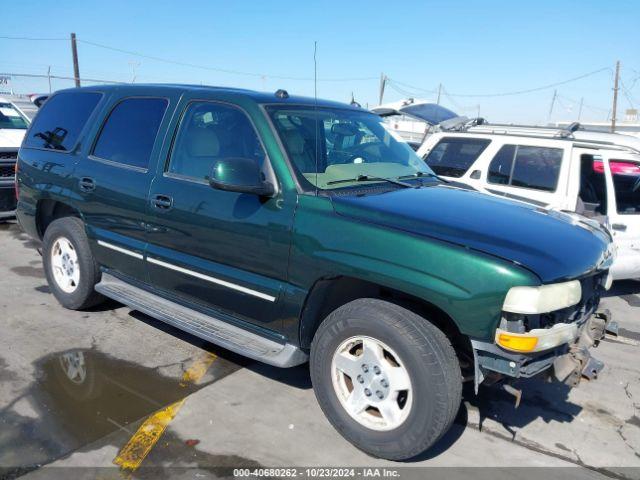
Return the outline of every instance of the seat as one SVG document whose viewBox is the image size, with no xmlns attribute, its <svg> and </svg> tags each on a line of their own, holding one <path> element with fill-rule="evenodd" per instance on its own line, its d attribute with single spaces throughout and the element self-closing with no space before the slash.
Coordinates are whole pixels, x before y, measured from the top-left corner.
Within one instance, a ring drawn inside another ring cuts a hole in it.
<svg viewBox="0 0 640 480">
<path fill-rule="evenodd" d="M 218 135 L 213 129 L 207 128 L 194 128 L 185 135 L 185 147 L 178 163 L 178 169 L 175 173 L 200 179 L 204 179 L 208 178 L 210 170 L 220 153 L 220 143 Z"/>
<path fill-rule="evenodd" d="M 305 146 L 305 139 L 298 131 L 290 130 L 285 133 L 285 141 L 288 151 L 291 160 L 302 173 L 316 173 L 316 165 L 313 157 Z"/>
</svg>

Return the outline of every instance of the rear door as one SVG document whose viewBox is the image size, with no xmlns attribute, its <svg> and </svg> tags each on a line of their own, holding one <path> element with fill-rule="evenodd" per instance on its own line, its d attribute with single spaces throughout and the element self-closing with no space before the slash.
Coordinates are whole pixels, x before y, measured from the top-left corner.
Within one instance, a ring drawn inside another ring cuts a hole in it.
<svg viewBox="0 0 640 480">
<path fill-rule="evenodd" d="M 146 230 L 148 195 L 162 138 L 160 134 L 169 120 L 170 114 L 177 101 L 177 95 L 167 95 L 167 91 L 149 89 L 144 96 L 128 96 L 112 98 L 102 115 L 102 121 L 97 123 L 90 138 L 95 139 L 85 146 L 86 150 L 75 170 L 76 191 L 83 204 L 82 208 L 88 233 L 96 259 L 101 264 L 135 280 L 144 281 L 146 273 L 143 262 L 146 243 Z"/>
<path fill-rule="evenodd" d="M 603 168 L 605 174 L 607 178 L 608 204 L 608 214 L 617 250 L 618 257 L 614 265 L 614 278 L 640 278 L 640 156 L 632 154 L 610 151 L 603 154 L 605 165 L 594 164 L 595 169 Z"/>
<path fill-rule="evenodd" d="M 252 157 L 262 162 L 264 172 L 270 171 L 269 159 L 250 118 L 244 110 L 234 104 L 194 98 L 185 95 L 171 130 L 175 131 L 172 145 L 167 146 L 151 188 L 149 202 L 153 213 L 148 234 L 147 267 L 154 286 L 159 287 L 179 301 L 230 315 L 271 330 L 278 330 L 281 325 L 274 325 L 279 296 L 286 280 L 291 231 L 296 198 L 279 193 L 273 198 L 213 189 L 208 182 L 209 173 L 217 159 L 225 157 Z"/>
</svg>

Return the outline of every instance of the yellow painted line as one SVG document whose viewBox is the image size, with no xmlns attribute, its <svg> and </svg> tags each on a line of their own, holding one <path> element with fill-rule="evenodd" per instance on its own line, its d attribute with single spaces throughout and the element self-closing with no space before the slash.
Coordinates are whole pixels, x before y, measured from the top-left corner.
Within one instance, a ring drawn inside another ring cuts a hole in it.
<svg viewBox="0 0 640 480">
<path fill-rule="evenodd" d="M 180 385 L 184 387 L 193 384 L 197 384 L 204 376 L 212 363 L 214 362 L 217 357 L 216 355 L 210 352 L 206 352 L 203 356 L 198 359 L 184 372 Z"/>
<path fill-rule="evenodd" d="M 170 423 L 177 414 L 186 400 L 186 397 L 174 403 L 155 412 L 146 419 L 118 454 L 112 462 L 125 470 L 136 471 L 158 441 Z M 183 374 L 180 384 L 183 388 L 192 384 L 197 384 L 204 376 L 210 366 L 217 358 L 215 354 L 207 352 L 203 356 L 195 360 Z"/>
</svg>

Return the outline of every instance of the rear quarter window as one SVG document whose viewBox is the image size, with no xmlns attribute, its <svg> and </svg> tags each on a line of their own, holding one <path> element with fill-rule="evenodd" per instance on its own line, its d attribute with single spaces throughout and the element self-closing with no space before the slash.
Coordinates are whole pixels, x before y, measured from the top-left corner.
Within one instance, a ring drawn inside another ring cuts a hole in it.
<svg viewBox="0 0 640 480">
<path fill-rule="evenodd" d="M 557 187 L 563 156 L 563 149 L 521 145 L 504 145 L 492 160 L 489 166 L 488 181 L 490 183 L 550 192 L 554 192 Z"/>
<path fill-rule="evenodd" d="M 438 175 L 453 177 L 457 178 L 462 177 L 478 158 L 490 143 L 490 140 L 486 139 L 450 137 L 445 137 L 438 142 L 424 158 L 424 160 L 431 169 Z"/>
<path fill-rule="evenodd" d="M 29 130 L 24 143 L 24 147 L 48 149 L 60 151 L 68 151 L 73 148 L 81 132 L 101 98 L 103 94 L 96 92 L 80 92 L 62 92 L 51 97 L 43 106 L 36 116 Z"/>
</svg>

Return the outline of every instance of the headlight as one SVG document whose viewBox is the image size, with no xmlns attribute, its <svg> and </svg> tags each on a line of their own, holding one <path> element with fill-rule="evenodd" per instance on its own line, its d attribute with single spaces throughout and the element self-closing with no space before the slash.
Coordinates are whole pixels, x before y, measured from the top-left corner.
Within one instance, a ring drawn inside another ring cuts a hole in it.
<svg viewBox="0 0 640 480">
<path fill-rule="evenodd" d="M 580 282 L 576 280 L 567 282 L 540 286 L 536 287 L 524 286 L 513 287 L 509 290 L 506 296 L 503 307 L 503 311 L 521 314 L 540 314 L 562 309 L 575 305 L 580 301 L 582 295 Z"/>
</svg>

